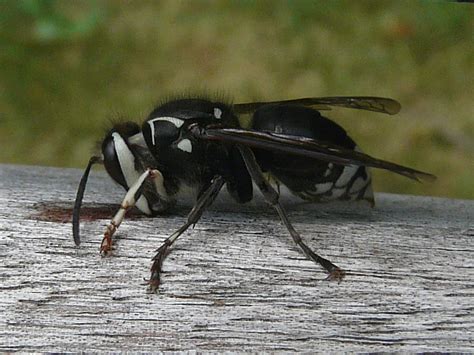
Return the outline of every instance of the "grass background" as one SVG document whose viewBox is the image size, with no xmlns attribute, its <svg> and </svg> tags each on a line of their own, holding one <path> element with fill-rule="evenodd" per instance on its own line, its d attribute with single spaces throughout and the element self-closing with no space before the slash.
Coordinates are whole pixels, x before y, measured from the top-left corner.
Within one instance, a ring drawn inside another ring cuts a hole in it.
<svg viewBox="0 0 474 355">
<path fill-rule="evenodd" d="M 342 124 L 365 151 L 372 155 L 434 173 L 440 178 L 434 184 L 419 184 L 384 171 L 375 173 L 376 190 L 474 199 L 474 5 L 440 1 L 307 1 L 303 0 L 235 1 L 111 1 L 1 0 L 0 5 L 0 162 L 75 167 L 84 167 L 93 148 L 113 119 L 120 117 L 141 121 L 161 98 L 180 92 L 226 95 L 235 102 L 254 100 L 273 100 L 311 96 L 356 95 L 388 96 L 399 100 L 403 107 L 400 114 L 392 117 L 361 111 L 338 109 L 328 113 L 329 117 Z"/>
</svg>

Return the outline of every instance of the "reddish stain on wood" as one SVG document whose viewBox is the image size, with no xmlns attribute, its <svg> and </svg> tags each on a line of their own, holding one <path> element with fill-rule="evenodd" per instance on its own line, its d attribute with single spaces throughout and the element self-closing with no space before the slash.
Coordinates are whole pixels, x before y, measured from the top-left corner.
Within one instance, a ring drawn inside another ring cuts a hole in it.
<svg viewBox="0 0 474 355">
<path fill-rule="evenodd" d="M 72 223 L 72 217 L 73 207 L 66 204 L 58 202 L 59 203 L 39 203 L 32 205 L 35 212 L 30 215 L 30 218 L 35 220 L 62 223 Z M 102 219 L 106 220 L 110 220 L 119 209 L 119 205 L 111 204 L 95 204 L 90 206 L 82 206 L 80 216 L 80 221 L 93 221 Z M 133 219 L 146 217 L 136 209 L 133 209 L 127 212 L 126 219 Z"/>
</svg>

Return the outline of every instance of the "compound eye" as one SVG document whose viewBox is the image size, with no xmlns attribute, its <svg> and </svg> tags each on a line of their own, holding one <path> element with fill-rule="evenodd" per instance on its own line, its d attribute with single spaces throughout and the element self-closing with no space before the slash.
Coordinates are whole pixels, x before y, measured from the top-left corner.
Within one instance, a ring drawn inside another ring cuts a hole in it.
<svg viewBox="0 0 474 355">
<path fill-rule="evenodd" d="M 118 135 L 118 133 L 113 133 L 110 135 L 103 141 L 102 146 L 102 150 L 104 161 L 104 165 L 107 172 L 115 181 L 126 189 L 128 189 L 127 183 L 122 170 L 119 159 L 116 149 L 116 145 L 114 139 L 114 135 Z"/>
<path fill-rule="evenodd" d="M 183 125 L 184 121 L 180 119 L 173 117 L 159 117 L 147 121 L 144 125 L 143 130 L 144 135 L 146 140 L 149 145 L 153 147 L 160 146 L 162 147 L 170 145 L 178 139 L 180 134 L 180 127 Z"/>
</svg>

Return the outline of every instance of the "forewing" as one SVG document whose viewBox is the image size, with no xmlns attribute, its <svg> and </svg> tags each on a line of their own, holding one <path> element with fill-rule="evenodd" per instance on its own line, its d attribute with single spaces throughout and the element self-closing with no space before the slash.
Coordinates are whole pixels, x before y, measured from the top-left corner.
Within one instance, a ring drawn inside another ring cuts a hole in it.
<svg viewBox="0 0 474 355">
<path fill-rule="evenodd" d="M 252 113 L 262 106 L 271 104 L 280 105 L 299 105 L 313 108 L 319 110 L 330 110 L 332 106 L 365 110 L 389 114 L 392 115 L 397 114 L 401 108 L 400 102 L 389 98 L 362 96 L 346 96 L 348 97 L 342 96 L 340 97 L 303 98 L 279 101 L 263 102 L 258 102 L 235 104 L 233 106 L 234 111 L 238 114 L 245 114 Z"/>
<path fill-rule="evenodd" d="M 242 129 L 220 128 L 211 128 L 209 129 L 197 128 L 192 131 L 194 135 L 201 139 L 212 140 L 244 145 L 250 147 L 296 155 L 311 158 L 342 165 L 354 165 L 378 168 L 388 170 L 418 181 L 423 180 L 434 180 L 436 176 L 390 162 L 374 158 L 366 154 L 325 142 L 320 142 L 310 138 L 281 134 Z"/>
</svg>

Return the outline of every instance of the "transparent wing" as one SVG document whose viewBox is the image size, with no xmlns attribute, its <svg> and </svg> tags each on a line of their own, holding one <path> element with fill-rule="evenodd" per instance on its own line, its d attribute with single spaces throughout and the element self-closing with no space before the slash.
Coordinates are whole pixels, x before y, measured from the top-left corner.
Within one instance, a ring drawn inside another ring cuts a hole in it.
<svg viewBox="0 0 474 355">
<path fill-rule="evenodd" d="M 399 102 L 390 98 L 357 96 L 352 97 L 350 96 L 343 96 L 339 97 L 303 98 L 279 101 L 261 102 L 257 102 L 234 104 L 232 109 L 238 114 L 247 114 L 252 113 L 260 107 L 265 105 L 272 104 L 281 105 L 279 104 L 299 105 L 313 108 L 319 110 L 330 110 L 332 106 L 365 110 L 389 114 L 392 115 L 396 114 L 400 111 L 401 107 Z"/>
<path fill-rule="evenodd" d="M 281 134 L 242 129 L 224 128 L 200 128 L 196 126 L 192 130 L 193 134 L 200 139 L 208 140 L 212 140 L 244 145 L 248 147 L 280 152 L 311 158 L 342 165 L 354 165 L 385 169 L 404 176 L 418 181 L 423 180 L 434 180 L 436 177 L 434 175 L 372 157 L 366 154 L 325 142 L 320 142 L 310 138 Z"/>
</svg>

